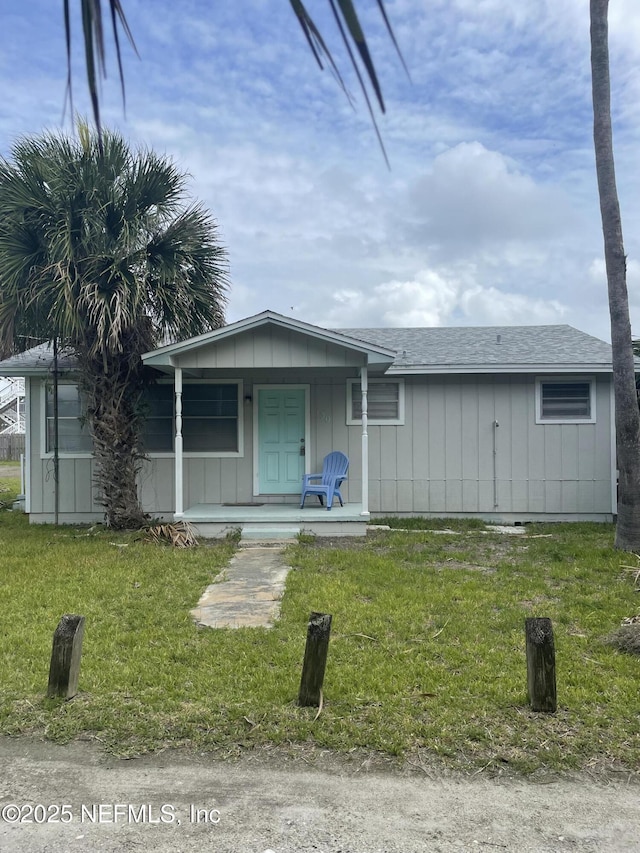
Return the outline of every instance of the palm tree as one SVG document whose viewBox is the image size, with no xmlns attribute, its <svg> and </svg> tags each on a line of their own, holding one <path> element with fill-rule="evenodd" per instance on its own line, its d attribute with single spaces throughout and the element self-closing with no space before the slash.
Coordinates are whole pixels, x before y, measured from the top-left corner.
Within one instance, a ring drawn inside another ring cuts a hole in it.
<svg viewBox="0 0 640 853">
<path fill-rule="evenodd" d="M 628 551 L 638 551 L 640 547 L 640 416 L 636 393 L 634 357 L 626 279 L 626 257 L 624 251 L 620 210 L 615 178 L 611 119 L 608 41 L 608 0 L 590 0 L 592 87 L 594 122 L 594 141 L 598 187 L 603 231 L 611 326 L 612 352 L 616 420 L 616 437 L 619 477 L 618 516 L 616 530 L 616 547 Z"/>
<path fill-rule="evenodd" d="M 163 340 L 199 334 L 223 325 L 227 283 L 226 251 L 217 243 L 215 221 L 200 205 L 188 202 L 185 190 L 186 178 L 169 159 L 145 150 L 132 151 L 120 135 L 106 131 L 99 136 L 80 123 L 77 140 L 56 133 L 21 139 L 13 147 L 10 160 L 0 160 L 0 347 L 6 353 L 19 349 L 24 335 L 50 338 L 71 349 L 77 358 L 80 385 L 86 404 L 86 414 L 94 445 L 96 483 L 109 525 L 119 528 L 138 526 L 146 519 L 139 502 L 136 479 L 143 457 L 140 440 L 142 413 L 140 400 L 145 381 L 140 355 Z"/>
</svg>

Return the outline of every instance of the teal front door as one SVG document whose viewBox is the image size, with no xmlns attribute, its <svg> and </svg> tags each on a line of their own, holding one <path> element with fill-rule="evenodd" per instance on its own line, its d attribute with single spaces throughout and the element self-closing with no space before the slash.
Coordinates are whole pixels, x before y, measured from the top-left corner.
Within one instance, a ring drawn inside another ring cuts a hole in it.
<svg viewBox="0 0 640 853">
<path fill-rule="evenodd" d="M 268 388 L 258 390 L 258 452 L 259 494 L 292 494 L 299 493 L 305 468 L 305 389 Z"/>
</svg>

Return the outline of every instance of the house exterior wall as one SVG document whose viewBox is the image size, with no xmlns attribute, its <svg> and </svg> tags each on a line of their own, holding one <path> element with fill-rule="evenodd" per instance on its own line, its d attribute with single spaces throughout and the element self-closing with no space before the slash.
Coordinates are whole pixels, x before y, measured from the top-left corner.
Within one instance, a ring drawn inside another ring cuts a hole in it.
<svg viewBox="0 0 640 853">
<path fill-rule="evenodd" d="M 27 467 L 29 494 L 29 512 L 32 517 L 47 516 L 41 520 L 51 520 L 55 511 L 55 484 L 53 455 L 43 454 L 44 442 L 44 398 L 43 389 L 44 381 L 33 377 L 29 382 L 26 391 L 28 398 L 30 439 L 28 443 L 29 458 Z M 89 454 L 71 456 L 60 453 L 59 462 L 59 510 L 61 522 L 81 522 L 103 517 L 103 510 L 95 500 L 93 485 L 93 460 Z"/>
<path fill-rule="evenodd" d="M 372 513 L 449 515 L 468 514 L 507 518 L 608 518 L 612 511 L 610 377 L 596 376 L 596 422 L 580 424 L 536 424 L 534 376 L 405 376 L 405 424 L 369 427 L 369 505 Z M 282 366 L 270 370 L 263 360 L 260 367 L 216 370 L 215 379 L 243 378 L 243 397 L 252 397 L 255 384 L 309 384 L 311 421 L 310 441 L 306 449 L 310 471 L 320 470 L 323 457 L 332 450 L 343 450 L 350 459 L 349 479 L 342 489 L 346 502 L 361 502 L 361 426 L 346 424 L 346 378 L 358 376 L 357 367 L 323 365 L 305 369 Z M 244 401 L 243 455 L 236 457 L 184 456 L 184 507 L 202 504 L 253 502 L 253 436 L 255 399 Z M 42 455 L 43 405 L 42 382 L 33 378 L 29 384 L 30 427 L 29 464 L 30 513 L 33 521 L 51 521 L 55 505 L 53 459 Z M 60 455 L 60 520 L 80 522 L 103 518 L 92 487 L 92 458 Z M 140 480 L 143 507 L 152 515 L 170 516 L 174 509 L 174 456 L 157 454 L 145 463 Z M 282 502 L 283 496 L 260 496 L 260 502 Z M 274 359 L 282 342 L 271 337 Z M 296 503 L 299 496 L 290 495 L 283 500 Z"/>
<path fill-rule="evenodd" d="M 558 518 L 567 515 L 612 516 L 610 379 L 605 376 L 596 377 L 596 423 L 573 424 L 536 424 L 534 376 L 418 376 L 405 378 L 405 425 L 393 427 L 372 426 L 369 430 L 370 466 L 370 505 L 372 512 L 433 514 L 438 515 L 467 513 L 532 516 L 542 514 Z"/>
</svg>

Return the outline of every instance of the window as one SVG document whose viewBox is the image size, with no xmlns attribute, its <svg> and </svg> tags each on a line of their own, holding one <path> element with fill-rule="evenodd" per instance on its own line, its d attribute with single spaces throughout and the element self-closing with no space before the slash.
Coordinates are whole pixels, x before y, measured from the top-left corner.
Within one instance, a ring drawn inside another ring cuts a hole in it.
<svg viewBox="0 0 640 853">
<path fill-rule="evenodd" d="M 226 452 L 238 452 L 238 384 L 188 384 L 184 386 L 182 400 L 183 430 L 183 443 L 184 451 Z"/>
<path fill-rule="evenodd" d="M 70 383 L 58 383 L 58 452 L 63 453 L 92 453 L 92 440 L 84 416 L 84 409 L 78 385 Z M 54 453 L 55 446 L 54 385 L 47 382 L 46 390 L 45 419 L 46 423 L 45 434 L 45 453 Z"/>
<path fill-rule="evenodd" d="M 400 380 L 373 379 L 368 382 L 368 423 L 374 425 L 400 425 L 404 423 L 404 381 Z M 361 384 L 359 380 L 347 380 L 347 424 L 359 424 L 362 420 L 362 397 Z"/>
<path fill-rule="evenodd" d="M 143 410 L 145 417 L 143 428 L 143 445 L 146 452 L 173 452 L 174 424 L 174 385 L 164 384 L 150 386 L 145 392 Z"/>
<path fill-rule="evenodd" d="M 536 422 L 541 423 L 549 422 L 570 423 L 595 423 L 595 383 L 592 377 L 586 378 L 578 377 L 567 379 L 539 378 L 536 382 Z"/>
<path fill-rule="evenodd" d="M 240 454 L 240 404 L 242 389 L 240 383 L 184 383 L 182 395 L 182 431 L 184 452 L 227 454 Z M 174 386 L 167 384 L 159 384 L 149 388 L 146 395 L 147 413 L 144 431 L 144 447 L 147 452 L 173 452 L 175 431 L 174 412 Z"/>
</svg>

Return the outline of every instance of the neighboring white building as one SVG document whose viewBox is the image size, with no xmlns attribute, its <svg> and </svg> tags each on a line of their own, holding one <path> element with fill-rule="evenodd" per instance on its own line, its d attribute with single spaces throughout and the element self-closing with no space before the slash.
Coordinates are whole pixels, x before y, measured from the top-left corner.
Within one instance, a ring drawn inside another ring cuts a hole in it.
<svg viewBox="0 0 640 853">
<path fill-rule="evenodd" d="M 25 391 L 24 378 L 0 378 L 0 435 L 25 434 Z"/>
</svg>

